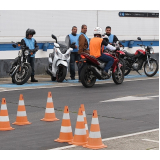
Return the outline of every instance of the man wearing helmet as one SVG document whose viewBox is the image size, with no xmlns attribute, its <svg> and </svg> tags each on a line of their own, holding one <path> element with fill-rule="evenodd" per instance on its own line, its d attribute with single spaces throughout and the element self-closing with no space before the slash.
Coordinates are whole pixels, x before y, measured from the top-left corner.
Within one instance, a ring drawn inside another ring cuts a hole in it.
<svg viewBox="0 0 160 160">
<path fill-rule="evenodd" d="M 113 58 L 102 53 L 101 52 L 102 45 L 106 46 L 106 48 L 112 51 L 116 50 L 118 48 L 116 48 L 111 45 L 107 43 L 109 43 L 107 39 L 108 39 L 107 36 L 103 39 L 101 38 L 102 36 L 102 29 L 100 27 L 96 27 L 94 30 L 93 35 L 94 33 L 94 39 L 93 37 L 90 41 L 90 55 L 94 56 L 98 59 L 102 61 L 107 62 L 107 63 L 104 69 L 103 74 L 107 76 L 108 76 L 108 70 L 110 69 L 114 62 L 114 59 Z"/>
<path fill-rule="evenodd" d="M 29 53 L 28 58 L 28 60 L 27 60 L 30 64 L 32 69 L 31 78 L 31 82 L 37 82 L 39 81 L 34 78 L 35 72 L 34 68 L 35 58 L 35 54 L 38 50 L 39 48 L 36 41 L 33 37 L 34 33 L 35 35 L 36 33 L 34 29 L 27 29 L 26 32 L 26 37 L 21 40 L 21 48 L 24 49 L 25 49 L 27 45 L 29 48 L 30 55 Z"/>
</svg>

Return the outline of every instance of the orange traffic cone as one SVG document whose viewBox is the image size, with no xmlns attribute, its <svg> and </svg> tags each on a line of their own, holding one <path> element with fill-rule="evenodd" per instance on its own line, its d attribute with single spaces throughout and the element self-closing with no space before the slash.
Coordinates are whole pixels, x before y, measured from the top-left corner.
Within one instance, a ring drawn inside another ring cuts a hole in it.
<svg viewBox="0 0 160 160">
<path fill-rule="evenodd" d="M 83 147 L 93 149 L 98 149 L 108 147 L 102 143 L 101 135 L 100 130 L 99 123 L 98 119 L 97 110 L 94 110 L 93 112 L 91 124 L 89 136 L 87 144 L 83 145 Z"/>
<path fill-rule="evenodd" d="M 86 116 L 84 104 L 81 104 L 81 106 L 84 118 L 85 126 L 86 130 L 87 138 L 89 137 L 88 126 Z"/>
<path fill-rule="evenodd" d="M 32 123 L 28 121 L 25 107 L 23 95 L 21 94 L 20 94 L 18 107 L 17 111 L 17 115 L 16 120 L 14 123 L 11 124 L 20 125 L 27 125 Z"/>
<path fill-rule="evenodd" d="M 0 113 L 0 131 L 3 131 L 12 130 L 16 128 L 12 128 L 10 125 L 8 113 L 6 102 L 5 98 L 2 98 L 1 108 Z"/>
<path fill-rule="evenodd" d="M 77 118 L 76 128 L 75 129 L 75 133 L 73 138 L 71 142 L 68 143 L 70 144 L 79 145 L 83 145 L 87 143 L 87 139 L 86 130 L 85 126 L 84 119 L 81 107 L 80 106 Z"/>
<path fill-rule="evenodd" d="M 60 119 L 57 119 L 55 114 L 53 100 L 52 101 L 52 96 L 51 92 L 48 92 L 47 104 L 46 105 L 45 115 L 43 119 L 40 120 L 45 121 L 57 121 Z"/>
<path fill-rule="evenodd" d="M 63 116 L 61 127 L 60 132 L 59 138 L 53 141 L 60 142 L 70 142 L 73 138 L 72 130 L 71 125 L 70 119 L 68 106 L 65 106 Z"/>
</svg>

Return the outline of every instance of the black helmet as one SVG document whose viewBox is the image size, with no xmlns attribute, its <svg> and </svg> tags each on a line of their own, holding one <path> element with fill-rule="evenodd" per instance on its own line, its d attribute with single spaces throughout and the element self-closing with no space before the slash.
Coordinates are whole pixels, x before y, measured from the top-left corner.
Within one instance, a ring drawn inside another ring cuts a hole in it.
<svg viewBox="0 0 160 160">
<path fill-rule="evenodd" d="M 26 31 L 26 38 L 27 38 L 29 34 L 32 35 L 36 34 L 35 30 L 33 29 L 29 29 L 29 27 Z"/>
</svg>

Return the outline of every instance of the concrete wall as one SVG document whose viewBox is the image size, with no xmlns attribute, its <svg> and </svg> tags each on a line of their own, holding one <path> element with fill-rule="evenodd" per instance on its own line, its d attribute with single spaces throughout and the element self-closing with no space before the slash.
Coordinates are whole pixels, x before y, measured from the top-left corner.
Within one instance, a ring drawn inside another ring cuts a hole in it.
<svg viewBox="0 0 160 160">
<path fill-rule="evenodd" d="M 20 41 L 25 36 L 25 32 L 27 28 L 35 28 L 36 32 L 35 38 L 40 45 L 42 45 L 46 42 L 52 42 L 51 34 L 55 34 L 57 36 L 58 40 L 64 42 L 65 36 L 71 32 L 71 27 L 75 25 L 78 27 L 78 34 L 82 24 L 86 24 L 88 28 L 87 35 L 91 39 L 93 36 L 93 31 L 94 27 L 99 26 L 105 31 L 105 27 L 109 25 L 112 27 L 112 33 L 116 35 L 120 40 L 135 40 L 139 36 L 145 41 L 151 42 L 156 40 L 156 45 L 152 45 L 156 53 L 160 52 L 159 51 L 159 18 L 153 18 L 131 17 L 119 17 L 118 13 L 126 10 L 116 10 L 112 11 L 102 10 L 91 10 L 87 11 L 83 10 L 48 10 L 44 11 L 39 10 L 33 11 L 35 10 L 28 11 L 18 10 L 20 11 L 12 10 L 13 11 L 5 10 L 0 10 L 0 77 L 8 76 L 7 72 L 10 67 L 10 63 L 18 55 L 18 50 L 11 49 L 7 48 L 3 49 L 1 44 L 5 44 L 7 43 L 11 45 L 11 41 Z M 46 51 L 48 52 L 42 50 L 42 46 L 36 54 L 36 61 L 35 66 L 36 74 L 44 74 L 45 68 L 48 64 L 47 56 L 52 52 L 52 46 Z M 135 45 L 133 48 L 129 48 L 126 44 L 125 49 L 132 53 L 139 47 Z M 142 11 L 132 10 L 132 12 L 148 12 L 144 10 Z M 159 12 L 158 10 L 149 10 L 149 12 Z M 154 56 L 159 59 L 159 55 L 155 54 Z"/>
</svg>

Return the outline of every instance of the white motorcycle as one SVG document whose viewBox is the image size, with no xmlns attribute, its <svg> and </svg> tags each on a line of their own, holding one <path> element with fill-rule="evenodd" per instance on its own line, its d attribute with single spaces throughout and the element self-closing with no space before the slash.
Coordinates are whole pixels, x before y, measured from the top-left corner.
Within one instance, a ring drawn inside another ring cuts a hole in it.
<svg viewBox="0 0 160 160">
<path fill-rule="evenodd" d="M 54 43 L 53 53 L 50 53 L 49 55 L 48 62 L 49 60 L 49 65 L 47 71 L 46 69 L 47 75 L 48 73 L 51 77 L 51 79 L 52 81 L 63 82 L 63 81 L 65 78 L 68 71 L 68 67 L 70 60 L 70 54 L 73 49 L 71 48 L 66 48 L 68 47 L 62 44 L 58 43 L 57 42 L 57 37 L 52 34 L 51 37 L 56 40 L 56 43 Z M 74 42 L 73 45 L 75 44 Z"/>
</svg>

